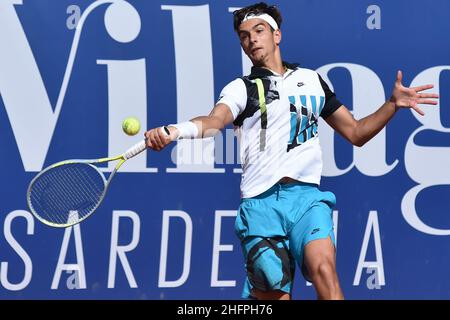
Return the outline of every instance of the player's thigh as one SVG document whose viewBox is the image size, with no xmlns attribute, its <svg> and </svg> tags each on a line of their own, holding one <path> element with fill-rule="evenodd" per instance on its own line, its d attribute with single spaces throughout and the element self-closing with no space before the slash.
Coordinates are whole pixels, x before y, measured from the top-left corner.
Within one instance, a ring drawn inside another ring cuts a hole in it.
<svg viewBox="0 0 450 320">
<path fill-rule="evenodd" d="M 335 238 L 333 229 L 332 210 L 330 206 L 323 202 L 317 202 L 306 212 L 300 221 L 292 228 L 290 236 L 290 249 L 297 263 L 300 267 L 306 279 L 311 280 L 306 270 L 322 259 L 332 257 L 334 257 L 335 251 Z"/>
<path fill-rule="evenodd" d="M 305 246 L 304 253 L 304 265 L 307 271 L 309 276 L 312 277 L 319 274 L 333 276 L 335 273 L 336 264 L 335 253 L 335 247 L 330 235 L 326 238 L 318 239 L 311 241 Z"/>
</svg>

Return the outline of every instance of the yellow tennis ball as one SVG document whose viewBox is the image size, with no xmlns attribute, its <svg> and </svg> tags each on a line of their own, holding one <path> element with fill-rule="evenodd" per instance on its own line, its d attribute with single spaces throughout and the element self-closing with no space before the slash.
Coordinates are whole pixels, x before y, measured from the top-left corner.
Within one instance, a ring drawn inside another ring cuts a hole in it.
<svg viewBox="0 0 450 320">
<path fill-rule="evenodd" d="M 140 128 L 140 123 L 138 119 L 134 117 L 129 117 L 124 120 L 122 124 L 122 128 L 125 133 L 130 136 L 135 135 L 139 132 Z"/>
</svg>

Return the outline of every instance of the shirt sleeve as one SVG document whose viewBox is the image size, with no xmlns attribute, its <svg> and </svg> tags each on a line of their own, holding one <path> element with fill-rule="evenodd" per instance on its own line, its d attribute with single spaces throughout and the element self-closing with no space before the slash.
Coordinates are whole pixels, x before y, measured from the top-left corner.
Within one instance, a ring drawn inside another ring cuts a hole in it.
<svg viewBox="0 0 450 320">
<path fill-rule="evenodd" d="M 220 103 L 227 105 L 231 111 L 233 116 L 234 121 L 238 115 L 244 110 L 247 102 L 247 92 L 246 87 L 242 79 L 238 78 L 226 85 L 221 92 L 218 99 L 216 105 Z"/>
<path fill-rule="evenodd" d="M 323 119 L 325 119 L 337 110 L 342 104 L 336 97 L 335 93 L 331 91 L 327 84 L 322 78 L 318 73 L 318 75 L 319 79 L 322 87 L 325 94 L 325 103 L 320 115 Z"/>
</svg>

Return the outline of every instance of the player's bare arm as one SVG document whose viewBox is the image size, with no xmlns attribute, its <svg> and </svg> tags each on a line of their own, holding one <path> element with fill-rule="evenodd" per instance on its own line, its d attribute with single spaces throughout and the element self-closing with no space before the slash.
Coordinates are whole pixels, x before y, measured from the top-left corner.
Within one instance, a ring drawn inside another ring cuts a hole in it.
<svg viewBox="0 0 450 320">
<path fill-rule="evenodd" d="M 191 121 L 185 123 L 187 130 L 193 131 L 192 135 L 195 135 L 196 138 L 205 138 L 214 136 L 216 134 L 227 125 L 233 121 L 233 116 L 229 108 L 226 104 L 218 103 L 212 110 L 208 116 L 200 116 L 190 120 Z M 147 146 L 156 151 L 160 151 L 171 142 L 179 138 L 180 136 L 180 129 L 174 126 L 167 126 L 166 128 L 162 127 L 155 128 L 148 131 L 144 134 L 147 139 Z"/>
<path fill-rule="evenodd" d="M 400 108 L 409 108 L 413 109 L 419 114 L 423 116 L 424 112 L 417 106 L 421 104 L 428 105 L 437 105 L 439 96 L 433 93 L 423 93 L 422 91 L 434 88 L 432 84 L 409 88 L 402 86 L 402 72 L 398 71 L 396 81 L 390 99 L 386 102 L 374 113 L 357 121 L 346 107 L 342 106 L 326 119 L 327 123 L 351 143 L 357 146 L 362 146 L 380 132 L 394 115 Z"/>
</svg>

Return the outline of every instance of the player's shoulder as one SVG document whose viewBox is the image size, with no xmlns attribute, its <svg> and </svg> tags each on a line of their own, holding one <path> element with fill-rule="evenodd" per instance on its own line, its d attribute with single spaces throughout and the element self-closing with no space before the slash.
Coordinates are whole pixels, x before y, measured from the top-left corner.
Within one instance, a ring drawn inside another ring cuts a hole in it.
<svg viewBox="0 0 450 320">
<path fill-rule="evenodd" d="M 235 78 L 235 79 L 229 82 L 225 85 L 224 89 L 231 90 L 240 90 L 245 89 L 245 83 L 243 78 Z"/>
<path fill-rule="evenodd" d="M 242 85 L 244 84 L 244 80 L 248 78 L 248 76 L 244 76 L 236 78 L 235 79 L 229 82 L 229 84 Z"/>
<path fill-rule="evenodd" d="M 220 94 L 218 101 L 227 101 L 230 103 L 230 99 L 236 102 L 237 100 L 240 104 L 244 103 L 247 97 L 247 90 L 246 85 L 243 80 L 244 79 L 238 78 L 235 79 L 229 82 L 223 88 Z"/>
</svg>

